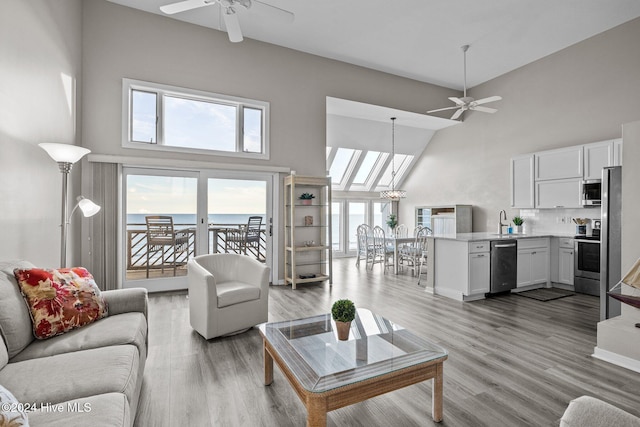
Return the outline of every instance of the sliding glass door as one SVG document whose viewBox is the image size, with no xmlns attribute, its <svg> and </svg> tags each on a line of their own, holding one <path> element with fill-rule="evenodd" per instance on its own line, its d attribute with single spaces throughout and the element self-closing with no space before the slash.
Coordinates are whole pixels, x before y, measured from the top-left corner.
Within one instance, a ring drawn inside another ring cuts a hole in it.
<svg viewBox="0 0 640 427">
<path fill-rule="evenodd" d="M 124 287 L 142 286 L 151 291 L 166 291 L 186 288 L 187 261 L 194 256 L 207 253 L 239 253 L 248 255 L 272 267 L 272 235 L 273 177 L 269 174 L 258 174 L 204 170 L 194 171 L 180 171 L 159 169 L 123 168 L 123 175 L 123 267 Z"/>
</svg>

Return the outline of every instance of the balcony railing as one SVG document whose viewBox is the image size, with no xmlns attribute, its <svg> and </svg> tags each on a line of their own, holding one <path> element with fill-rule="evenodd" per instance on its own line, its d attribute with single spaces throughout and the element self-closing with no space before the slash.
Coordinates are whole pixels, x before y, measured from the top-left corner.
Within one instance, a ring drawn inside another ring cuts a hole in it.
<svg viewBox="0 0 640 427">
<path fill-rule="evenodd" d="M 208 224 L 208 238 L 207 253 L 246 253 L 264 263 L 266 259 L 266 230 L 261 227 L 259 244 L 257 246 L 245 245 L 236 239 L 228 237 L 237 235 L 247 224 Z M 147 269 L 147 232 L 145 223 L 128 223 L 127 228 L 127 272 L 133 272 Z M 188 234 L 188 247 L 187 251 L 177 253 L 176 266 L 184 266 L 190 257 L 195 256 L 196 240 L 195 224 L 174 224 L 175 230 Z M 164 256 L 165 261 L 163 266 L 161 254 L 157 253 L 149 254 L 149 268 L 154 270 L 163 269 L 173 269 L 173 247 L 167 246 Z"/>
</svg>

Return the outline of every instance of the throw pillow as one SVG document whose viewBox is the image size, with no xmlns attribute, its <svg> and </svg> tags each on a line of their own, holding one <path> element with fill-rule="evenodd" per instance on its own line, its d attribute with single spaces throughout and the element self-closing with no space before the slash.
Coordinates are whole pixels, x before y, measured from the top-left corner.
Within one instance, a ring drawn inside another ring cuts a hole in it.
<svg viewBox="0 0 640 427">
<path fill-rule="evenodd" d="M 90 272 L 80 266 L 74 268 L 46 269 L 35 268 L 27 269 L 15 269 L 14 274 L 29 308 L 33 323 L 34 336 L 38 339 L 46 339 L 85 325 L 107 316 L 107 306 Z"/>
<path fill-rule="evenodd" d="M 10 391 L 0 385 L 0 426 L 17 427 L 28 427 L 29 425 L 24 405 L 17 400 Z"/>
</svg>

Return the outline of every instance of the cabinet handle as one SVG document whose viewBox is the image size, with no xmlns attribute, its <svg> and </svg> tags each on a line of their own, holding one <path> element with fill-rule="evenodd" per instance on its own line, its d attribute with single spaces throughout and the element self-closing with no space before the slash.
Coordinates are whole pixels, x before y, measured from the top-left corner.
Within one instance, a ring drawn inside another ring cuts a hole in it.
<svg viewBox="0 0 640 427">
<path fill-rule="evenodd" d="M 564 206 L 562 205 L 558 205 L 554 206 L 554 208 L 564 208 Z"/>
<path fill-rule="evenodd" d="M 538 252 L 533 251 L 535 252 L 532 252 L 532 255 L 534 255 Z"/>
<path fill-rule="evenodd" d="M 486 255 L 482 254 L 478 254 L 480 255 L 477 255 L 477 257 L 483 257 Z"/>
</svg>

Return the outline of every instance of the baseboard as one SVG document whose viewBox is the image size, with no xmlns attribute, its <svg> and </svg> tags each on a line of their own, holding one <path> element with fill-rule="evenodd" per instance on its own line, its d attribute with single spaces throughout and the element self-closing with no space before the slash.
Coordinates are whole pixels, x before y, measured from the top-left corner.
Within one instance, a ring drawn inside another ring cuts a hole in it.
<svg viewBox="0 0 640 427">
<path fill-rule="evenodd" d="M 640 361 L 632 358 L 615 353 L 599 348 L 596 346 L 592 355 L 593 357 L 618 366 L 640 373 Z"/>
<path fill-rule="evenodd" d="M 441 295 L 455 300 L 462 301 L 463 301 L 463 296 L 461 292 L 445 288 L 440 288 L 436 287 L 435 289 L 434 287 L 434 294 L 437 295 Z"/>
</svg>

